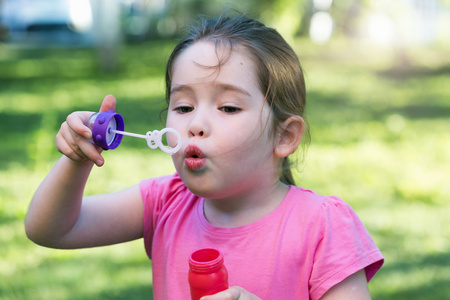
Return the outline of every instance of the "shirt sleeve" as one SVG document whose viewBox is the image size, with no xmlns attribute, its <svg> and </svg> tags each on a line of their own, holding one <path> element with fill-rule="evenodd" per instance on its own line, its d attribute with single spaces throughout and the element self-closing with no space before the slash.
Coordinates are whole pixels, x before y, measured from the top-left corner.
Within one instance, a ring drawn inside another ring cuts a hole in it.
<svg viewBox="0 0 450 300">
<path fill-rule="evenodd" d="M 314 262 L 310 279 L 310 294 L 312 300 L 319 300 L 330 288 L 361 269 L 365 269 L 367 280 L 369 281 L 381 267 L 384 261 L 384 258 L 366 229 L 364 225 L 350 206 L 340 199 L 336 197 L 329 197 L 322 204 L 319 220 L 320 220 L 320 229 L 319 239 L 317 243 L 314 258 Z"/>
</svg>

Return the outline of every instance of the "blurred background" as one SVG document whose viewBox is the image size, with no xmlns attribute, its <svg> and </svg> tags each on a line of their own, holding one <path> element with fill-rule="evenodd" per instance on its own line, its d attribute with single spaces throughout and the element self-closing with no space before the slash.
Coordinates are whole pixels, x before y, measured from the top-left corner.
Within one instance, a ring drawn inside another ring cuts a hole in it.
<svg viewBox="0 0 450 300">
<path fill-rule="evenodd" d="M 127 130 L 138 133 L 164 128 L 159 112 L 164 108 L 164 68 L 171 51 L 187 25 L 199 14 L 218 15 L 225 9 L 245 12 L 280 31 L 298 54 L 306 74 L 308 114 L 312 138 L 306 152 L 298 151 L 297 184 L 327 195 L 336 194 L 352 205 L 386 257 L 385 265 L 369 285 L 373 299 L 449 299 L 450 289 L 450 117 L 450 0 L 232 0 L 228 1 L 198 0 L 0 0 L 0 299 L 152 299 L 151 262 L 147 259 L 142 241 L 94 249 L 64 251 L 44 248 L 31 243 L 25 236 L 23 223 L 29 202 L 36 188 L 60 156 L 54 145 L 54 136 L 69 113 L 76 110 L 97 111 L 105 94 L 114 94 L 118 100 L 117 110 L 124 117 Z M 116 191 L 137 183 L 144 178 L 174 172 L 170 157 L 159 150 L 149 150 L 145 141 L 124 137 L 120 148 L 104 153 L 106 165 L 93 171 L 86 190 L 88 194 Z"/>
</svg>

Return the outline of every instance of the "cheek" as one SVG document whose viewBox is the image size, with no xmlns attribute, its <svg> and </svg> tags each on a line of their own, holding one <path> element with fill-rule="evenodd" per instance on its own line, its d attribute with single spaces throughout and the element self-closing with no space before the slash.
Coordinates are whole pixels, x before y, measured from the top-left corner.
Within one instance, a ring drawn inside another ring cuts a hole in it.
<svg viewBox="0 0 450 300">
<path fill-rule="evenodd" d="M 253 133 L 245 128 L 235 128 L 231 129 L 227 126 L 223 126 L 224 131 L 220 135 L 220 140 L 216 142 L 221 145 L 220 147 L 224 152 L 229 151 L 237 151 L 241 150 L 254 141 Z"/>
<path fill-rule="evenodd" d="M 180 144 L 180 147 L 182 142 L 181 135 L 180 136 L 180 141 L 176 134 L 172 132 L 166 132 L 165 135 L 165 139 L 168 141 L 166 142 L 165 143 L 163 139 L 163 145 L 168 146 L 174 148 Z M 176 130 L 175 128 L 169 127 L 171 128 Z M 178 133 L 180 132 L 178 131 L 177 131 Z"/>
<path fill-rule="evenodd" d="M 173 117 L 171 112 L 169 112 L 166 118 L 166 127 L 169 127 L 174 128 L 174 125 L 177 123 L 174 121 L 174 117 Z"/>
<path fill-rule="evenodd" d="M 263 154 L 267 159 L 266 153 L 273 153 L 273 141 L 269 139 L 266 132 L 262 132 L 259 130 L 245 130 L 243 129 L 239 132 L 233 132 L 222 135 L 222 138 L 219 142 L 220 152 L 224 154 L 229 153 L 235 157 L 239 157 L 243 160 L 248 160 L 254 158 L 261 157 Z"/>
<path fill-rule="evenodd" d="M 174 129 L 180 133 L 182 136 L 183 132 L 183 128 L 185 127 L 183 120 L 178 117 L 177 115 L 173 115 L 169 113 L 167 117 L 166 123 L 166 127 Z"/>
</svg>

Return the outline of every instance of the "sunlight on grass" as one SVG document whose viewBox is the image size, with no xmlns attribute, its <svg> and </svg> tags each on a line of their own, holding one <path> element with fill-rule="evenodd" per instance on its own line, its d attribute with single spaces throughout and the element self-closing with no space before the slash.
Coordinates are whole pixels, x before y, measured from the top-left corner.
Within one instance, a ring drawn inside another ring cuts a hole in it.
<svg viewBox="0 0 450 300">
<path fill-rule="evenodd" d="M 162 99 L 164 84 L 162 78 L 144 77 L 139 79 L 131 79 L 113 80 L 106 83 L 96 83 L 91 81 L 79 80 L 74 80 L 57 86 L 53 89 L 49 90 L 39 90 L 41 87 L 31 87 L 25 91 L 8 90 L 0 92 L 0 112 L 19 113 L 40 113 L 45 114 L 50 107 L 53 114 L 59 111 L 68 111 L 74 107 L 74 98 L 78 107 L 90 105 L 95 101 L 97 102 L 99 107 L 104 96 L 108 94 L 114 94 L 117 98 L 119 107 L 121 98 L 133 99 L 134 98 L 151 98 L 158 97 Z"/>
<path fill-rule="evenodd" d="M 38 247 L 29 241 L 23 242 L 23 222 L 15 222 L 7 226 L 14 231 L 15 240 L 1 241 L 21 247 L 9 247 L 1 250 L 0 273 L 3 279 L 0 283 L 0 290 L 8 297 L 4 299 L 73 299 L 96 299 L 100 294 L 109 299 L 115 295 L 129 296 L 138 299 L 151 299 L 151 265 L 145 254 L 141 241 L 101 248 L 73 251 L 55 250 Z M 140 287 L 148 287 L 144 289 Z"/>
</svg>

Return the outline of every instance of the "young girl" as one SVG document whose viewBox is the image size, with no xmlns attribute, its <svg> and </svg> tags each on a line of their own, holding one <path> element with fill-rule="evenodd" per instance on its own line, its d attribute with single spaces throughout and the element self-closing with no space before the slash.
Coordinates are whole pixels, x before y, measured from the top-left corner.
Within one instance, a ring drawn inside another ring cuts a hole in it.
<svg viewBox="0 0 450 300">
<path fill-rule="evenodd" d="M 175 48 L 168 62 L 166 73 L 166 92 L 168 107 L 167 126 L 176 129 L 182 136 L 181 149 L 172 157 L 177 173 L 163 177 L 147 179 L 128 189 L 110 194 L 83 197 L 84 186 L 93 165 L 102 166 L 104 162 L 100 149 L 89 142 L 91 131 L 86 125 L 93 112 L 76 112 L 69 115 L 56 136 L 56 146 L 63 156 L 42 183 L 33 197 L 26 220 L 26 231 L 30 239 L 41 245 L 58 248 L 84 248 L 124 242 L 143 237 L 147 254 L 152 261 L 154 299 L 189 299 L 188 258 L 195 250 L 210 247 L 218 249 L 223 253 L 231 287 L 225 291 L 203 299 L 370 299 L 367 283 L 383 264 L 383 258 L 364 226 L 350 207 L 337 197 L 321 196 L 310 190 L 295 186 L 289 167 L 288 157 L 298 149 L 302 136 L 309 132 L 304 118 L 305 100 L 305 86 L 301 67 L 295 53 L 276 31 L 244 16 L 222 17 L 215 20 L 205 20 L 191 31 Z M 115 109 L 116 101 L 113 96 L 106 96 L 99 111 Z M 168 144 L 174 145 L 175 141 L 169 138 Z"/>
</svg>

